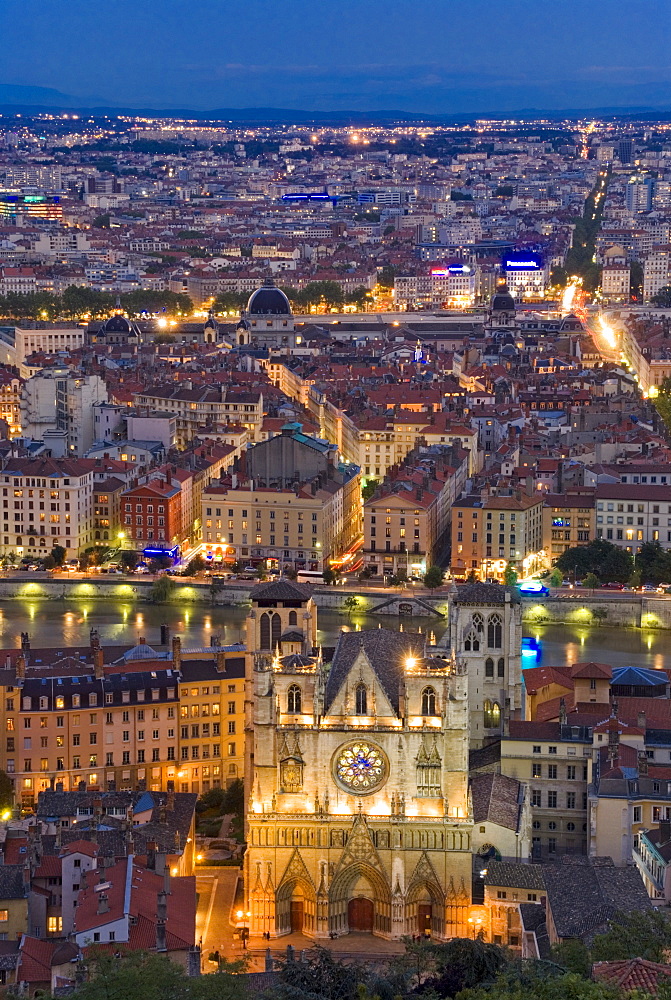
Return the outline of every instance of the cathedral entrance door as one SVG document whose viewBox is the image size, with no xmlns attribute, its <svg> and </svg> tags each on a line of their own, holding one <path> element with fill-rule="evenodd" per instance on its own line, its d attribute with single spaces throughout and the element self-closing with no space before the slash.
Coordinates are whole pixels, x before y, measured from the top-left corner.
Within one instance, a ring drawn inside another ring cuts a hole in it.
<svg viewBox="0 0 671 1000">
<path fill-rule="evenodd" d="M 350 900 L 348 904 L 348 925 L 350 931 L 368 932 L 372 934 L 374 922 L 374 905 L 372 900 L 364 897 L 357 897 Z"/>
<path fill-rule="evenodd" d="M 295 932 L 299 933 L 303 931 L 304 911 L 304 904 L 303 900 L 292 900 L 290 906 L 290 911 L 291 933 Z"/>
<path fill-rule="evenodd" d="M 430 935 L 432 927 L 432 904 L 418 904 L 418 931 L 421 936 L 425 936 Z"/>
</svg>

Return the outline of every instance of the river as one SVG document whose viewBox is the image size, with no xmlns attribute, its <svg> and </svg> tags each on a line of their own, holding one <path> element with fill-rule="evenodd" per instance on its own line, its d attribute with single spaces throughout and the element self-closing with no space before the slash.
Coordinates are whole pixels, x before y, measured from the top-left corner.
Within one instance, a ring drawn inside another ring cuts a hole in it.
<svg viewBox="0 0 671 1000">
<path fill-rule="evenodd" d="M 215 635 L 223 645 L 245 640 L 246 607 L 209 607 L 196 604 L 187 607 L 139 605 L 121 601 L 77 601 L 68 599 L 51 601 L 32 601 L 28 599 L 0 602 L 0 647 L 11 648 L 20 646 L 21 632 L 27 631 L 33 648 L 63 646 L 75 647 L 88 645 L 90 628 L 97 629 L 103 644 L 133 644 L 143 636 L 149 644 L 159 643 L 161 623 L 168 623 L 172 635 L 180 635 L 185 647 L 208 646 Z M 527 625 L 523 633 L 537 639 L 540 644 L 539 664 L 554 665 L 593 660 L 617 666 L 631 664 L 653 667 L 671 666 L 671 655 L 668 632 L 659 631 L 565 625 Z M 423 631 L 432 642 L 441 638 L 446 624 L 424 618 L 399 620 L 395 618 L 353 615 L 350 622 L 346 614 L 323 609 L 319 614 L 318 641 L 325 647 L 334 646 L 341 628 L 377 628 L 379 623 L 384 627 Z M 533 664 L 532 657 L 525 657 L 525 667 Z"/>
</svg>

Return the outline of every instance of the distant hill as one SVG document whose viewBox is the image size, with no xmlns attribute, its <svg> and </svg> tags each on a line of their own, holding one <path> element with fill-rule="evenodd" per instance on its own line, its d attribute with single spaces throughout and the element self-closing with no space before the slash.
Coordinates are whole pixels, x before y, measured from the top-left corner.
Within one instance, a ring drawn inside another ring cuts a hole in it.
<svg viewBox="0 0 671 1000">
<path fill-rule="evenodd" d="M 671 116 L 671 108 L 668 104 L 656 106 L 577 108 L 547 111 L 541 108 L 530 108 L 503 112 L 494 110 L 463 113 L 433 114 L 395 110 L 365 111 L 352 110 L 336 111 L 309 111 L 269 107 L 251 108 L 218 108 L 210 110 L 201 110 L 190 108 L 133 108 L 109 105 L 100 98 L 77 98 L 51 88 L 0 84 L 0 114 L 80 113 L 93 116 L 112 115 L 136 115 L 218 122 L 323 125 L 357 125 L 398 122 L 460 123 L 482 118 L 513 117 L 535 119 L 542 117 L 554 121 L 593 114 L 605 117 L 647 117 L 665 119 Z"/>
</svg>

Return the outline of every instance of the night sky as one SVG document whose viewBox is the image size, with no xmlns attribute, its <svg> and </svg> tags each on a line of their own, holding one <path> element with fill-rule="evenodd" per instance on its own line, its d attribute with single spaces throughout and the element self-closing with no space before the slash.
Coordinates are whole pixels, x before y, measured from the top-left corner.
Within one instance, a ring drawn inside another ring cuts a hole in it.
<svg viewBox="0 0 671 1000">
<path fill-rule="evenodd" d="M 667 0 L 500 0 L 336 0 L 112 0 L 2 0 L 3 48 L 0 81 L 0 101 L 23 100 L 30 104 L 47 98 L 32 88 L 51 88 L 85 103 L 137 107 L 205 109 L 267 107 L 313 110 L 401 110 L 437 113 L 634 106 L 671 106 L 671 2 Z"/>
</svg>

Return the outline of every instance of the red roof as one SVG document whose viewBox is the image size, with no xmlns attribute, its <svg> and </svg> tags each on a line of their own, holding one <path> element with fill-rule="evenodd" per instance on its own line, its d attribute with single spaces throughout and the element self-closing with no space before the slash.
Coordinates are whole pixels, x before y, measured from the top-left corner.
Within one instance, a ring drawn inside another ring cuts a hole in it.
<svg viewBox="0 0 671 1000">
<path fill-rule="evenodd" d="M 592 968 L 592 978 L 603 981 L 614 986 L 619 990 L 625 991 L 640 990 L 647 994 L 656 995 L 660 979 L 664 981 L 671 978 L 671 966 L 653 962 L 640 958 L 636 958 L 627 960 L 595 963 Z"/>
</svg>

